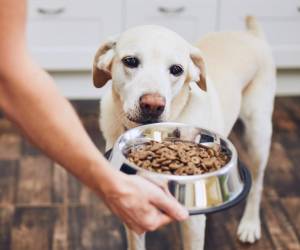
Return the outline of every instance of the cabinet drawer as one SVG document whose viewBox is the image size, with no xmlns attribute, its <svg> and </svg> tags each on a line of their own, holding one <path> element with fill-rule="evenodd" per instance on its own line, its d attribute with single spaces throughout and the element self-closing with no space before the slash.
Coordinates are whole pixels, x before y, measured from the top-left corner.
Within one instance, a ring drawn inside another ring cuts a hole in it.
<svg viewBox="0 0 300 250">
<path fill-rule="evenodd" d="M 121 12 L 122 0 L 112 0 L 107 4 L 101 4 L 101 1 L 95 0 L 84 1 L 78 0 L 57 1 L 35 0 L 31 0 L 29 7 L 29 17 L 27 31 L 28 44 L 33 54 L 43 67 L 49 70 L 83 70 L 91 68 L 91 62 L 95 52 L 101 41 L 105 39 L 109 36 L 120 32 L 122 23 L 121 18 Z M 42 8 L 42 12 L 39 8 Z"/>
<path fill-rule="evenodd" d="M 111 1 L 111 4 L 103 4 L 102 1 L 96 0 L 90 0 L 86 1 L 78 0 L 30 0 L 28 7 L 28 15 L 30 19 L 36 19 L 59 18 L 99 18 L 102 13 L 104 9 L 110 8 L 110 12 L 114 10 L 109 7 L 113 7 L 113 1 Z"/>
<path fill-rule="evenodd" d="M 198 39 L 202 35 L 208 32 L 215 30 L 216 24 L 217 0 L 189 0 L 185 1 L 181 0 L 164 1 L 156 0 L 151 1 L 127 0 L 126 2 L 125 25 L 128 28 L 136 25 L 147 24 L 155 24 L 165 26 L 179 33 L 186 39 L 192 42 Z"/>
<path fill-rule="evenodd" d="M 242 1 L 236 0 L 222 0 L 221 5 L 220 30 L 232 30 L 237 29 L 241 30 L 245 29 L 244 19 L 246 15 L 250 14 L 256 16 L 263 28 L 269 42 L 272 46 L 277 64 L 277 66 L 284 68 L 285 67 L 299 67 L 300 65 L 300 17 L 300 1 L 292 0 L 283 1 L 279 0 L 265 0 L 267 1 L 253 0 Z"/>
<path fill-rule="evenodd" d="M 279 17 L 291 17 L 300 18 L 300 0 L 284 0 L 286 1 L 278 0 L 263 0 L 265 1 L 257 0 L 245 0 L 241 1 L 237 0 L 221 0 L 221 12 L 225 11 L 232 15 L 241 14 L 240 11 L 247 14 L 254 14 L 261 17 L 270 17 L 274 18 Z"/>
</svg>

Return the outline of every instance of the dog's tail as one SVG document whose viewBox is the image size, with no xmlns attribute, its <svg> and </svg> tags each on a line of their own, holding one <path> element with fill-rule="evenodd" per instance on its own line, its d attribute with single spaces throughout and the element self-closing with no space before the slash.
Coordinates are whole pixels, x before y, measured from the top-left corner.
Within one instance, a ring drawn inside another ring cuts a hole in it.
<svg viewBox="0 0 300 250">
<path fill-rule="evenodd" d="M 261 38 L 265 39 L 265 35 L 263 30 L 261 26 L 257 20 L 254 16 L 248 15 L 247 17 L 246 15 L 245 21 L 246 27 L 248 31 L 249 32 L 255 36 Z"/>
</svg>

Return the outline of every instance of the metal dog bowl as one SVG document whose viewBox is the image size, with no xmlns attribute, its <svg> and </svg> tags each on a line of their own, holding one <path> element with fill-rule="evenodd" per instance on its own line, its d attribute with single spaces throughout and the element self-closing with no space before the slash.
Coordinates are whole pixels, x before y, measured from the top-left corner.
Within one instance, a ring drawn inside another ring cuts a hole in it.
<svg viewBox="0 0 300 250">
<path fill-rule="evenodd" d="M 230 141 L 213 132 L 200 128 L 184 124 L 176 123 L 157 123 L 137 127 L 126 132 L 118 138 L 112 150 L 108 151 L 106 154 L 112 165 L 123 172 L 129 174 L 135 174 L 143 177 L 155 183 L 171 194 L 183 205 L 189 210 L 190 215 L 199 214 L 203 214 L 220 211 L 230 207 L 238 203 L 246 197 L 249 191 L 251 184 L 251 179 L 250 174 L 246 167 L 238 162 L 236 150 Z M 143 169 L 128 161 L 125 154 L 129 147 L 152 140 L 158 141 L 162 141 L 167 139 L 176 139 L 189 141 L 219 150 L 226 150 L 230 157 L 230 161 L 220 169 L 216 171 L 199 175 L 184 176 L 180 176 L 156 173 Z"/>
</svg>

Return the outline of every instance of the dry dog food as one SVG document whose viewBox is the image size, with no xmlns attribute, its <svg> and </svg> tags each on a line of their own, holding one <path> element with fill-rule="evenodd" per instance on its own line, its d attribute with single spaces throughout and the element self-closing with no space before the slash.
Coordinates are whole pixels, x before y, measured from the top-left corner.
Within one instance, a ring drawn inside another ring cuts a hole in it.
<svg viewBox="0 0 300 250">
<path fill-rule="evenodd" d="M 166 141 L 160 142 L 152 141 L 129 148 L 127 155 L 129 161 L 144 169 L 160 173 L 175 175 L 196 175 L 216 171 L 225 165 L 229 160 L 229 156 L 224 152 L 218 152 L 214 149 L 205 147 L 194 143 L 182 141 L 174 140 L 172 141 Z"/>
</svg>

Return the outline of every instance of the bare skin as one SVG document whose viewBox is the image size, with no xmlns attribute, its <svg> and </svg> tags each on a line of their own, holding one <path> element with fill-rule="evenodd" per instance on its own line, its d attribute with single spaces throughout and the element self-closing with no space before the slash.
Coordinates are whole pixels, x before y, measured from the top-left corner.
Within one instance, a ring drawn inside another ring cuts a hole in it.
<svg viewBox="0 0 300 250">
<path fill-rule="evenodd" d="M 96 192 L 106 203 L 111 210 L 131 229 L 140 234 L 146 231 L 152 231 L 175 220 L 182 220 L 187 219 L 188 213 L 173 197 L 167 194 L 158 187 L 138 176 L 128 176 L 113 169 L 91 141 L 70 104 L 58 91 L 51 77 L 34 62 L 28 52 L 25 40 L 26 0 L 0 0 L 0 29 L 1 33 L 0 46 L 0 107 L 6 114 L 9 119 L 14 122 L 29 139 L 50 157 L 79 179 L 83 183 Z"/>
</svg>

